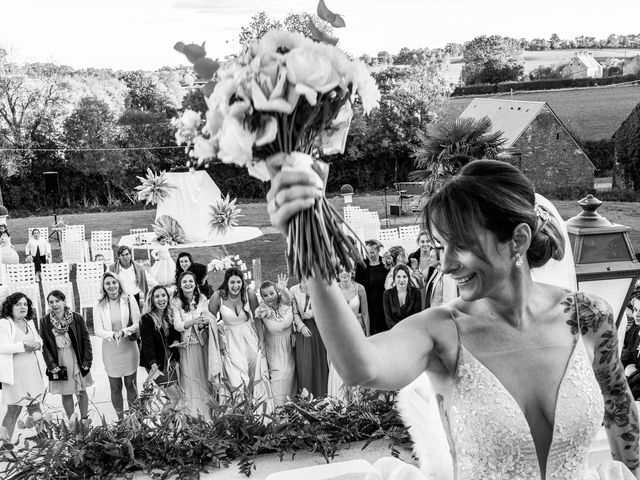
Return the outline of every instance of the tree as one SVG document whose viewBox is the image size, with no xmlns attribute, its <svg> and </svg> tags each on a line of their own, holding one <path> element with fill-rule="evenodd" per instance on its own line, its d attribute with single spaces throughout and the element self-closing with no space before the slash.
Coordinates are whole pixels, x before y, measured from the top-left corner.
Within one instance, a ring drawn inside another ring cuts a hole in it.
<svg viewBox="0 0 640 480">
<path fill-rule="evenodd" d="M 462 77 L 467 85 L 485 83 L 494 83 L 517 80 L 522 76 L 524 69 L 524 61 L 523 52 L 518 41 L 511 38 L 494 35 L 492 36 L 479 36 L 466 43 L 463 52 L 463 60 L 465 64 L 462 71 Z"/>
<path fill-rule="evenodd" d="M 561 48 L 561 40 L 558 34 L 554 33 L 555 34 L 552 34 L 549 40 L 549 44 L 551 49 L 555 50 Z"/>
<path fill-rule="evenodd" d="M 332 37 L 334 36 L 334 29 L 329 23 L 322 20 L 316 14 L 302 13 L 289 13 L 285 18 L 284 23 L 284 27 L 287 31 L 300 33 L 306 37 L 312 38 L 312 35 L 309 26 L 309 19 L 313 22 L 315 26 L 327 36 Z"/>
<path fill-rule="evenodd" d="M 122 175 L 122 162 L 119 152 L 107 149 L 116 148 L 116 120 L 107 103 L 96 97 L 86 97 L 81 100 L 72 113 L 64 122 L 64 137 L 68 149 L 79 149 L 67 152 L 66 157 L 68 161 L 72 166 L 86 177 L 84 182 L 80 182 L 80 193 L 86 206 L 90 197 L 97 198 L 98 192 L 102 189 L 94 188 L 101 183 L 106 187 L 108 205 L 113 204 L 113 187 L 114 179 Z M 88 180 L 96 175 L 100 176 L 98 185 L 89 185 Z M 90 151 L 86 149 L 94 149 L 97 151 Z"/>
<path fill-rule="evenodd" d="M 412 178 L 425 182 L 425 192 L 429 194 L 438 190 L 447 179 L 454 174 L 472 158 L 495 158 L 502 151 L 505 140 L 502 131 L 492 132 L 492 124 L 488 116 L 477 120 L 472 118 L 459 118 L 453 121 L 429 125 L 424 132 L 419 133 L 420 144 L 413 148 L 413 154 L 418 170 L 412 173 Z"/>
<path fill-rule="evenodd" d="M 274 29 L 281 29 L 283 25 L 280 21 L 270 18 L 265 11 L 260 11 L 251 18 L 248 26 L 242 26 L 239 36 L 239 43 L 242 45 L 246 45 L 253 39 L 260 39 L 267 31 Z"/>
<path fill-rule="evenodd" d="M 444 75 L 444 67 L 441 56 L 432 54 L 427 64 L 403 68 L 391 67 L 375 75 L 381 94 L 380 107 L 368 116 L 355 114 L 347 142 L 347 153 L 336 163 L 350 173 L 350 178 L 361 178 L 369 188 L 379 188 L 387 185 L 390 179 L 397 181 L 404 179 L 412 168 L 411 149 L 418 141 L 418 133 L 435 120 L 442 106 L 453 90 L 451 83 Z M 336 175 L 334 182 L 339 180 L 341 175 Z M 361 108 L 356 104 L 356 114 Z M 357 176 L 352 173 L 358 171 Z"/>
</svg>

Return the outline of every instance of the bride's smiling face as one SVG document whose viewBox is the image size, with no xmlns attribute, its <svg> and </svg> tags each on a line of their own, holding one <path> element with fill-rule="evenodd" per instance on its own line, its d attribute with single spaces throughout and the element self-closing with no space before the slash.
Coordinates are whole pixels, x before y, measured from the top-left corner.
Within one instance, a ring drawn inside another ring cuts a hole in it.
<svg viewBox="0 0 640 480">
<path fill-rule="evenodd" d="M 446 240 L 436 231 L 433 232 L 433 238 L 437 242 L 436 247 L 440 252 L 440 260 L 442 271 L 447 274 L 455 281 L 460 293 L 461 298 L 466 302 L 488 297 L 498 297 L 504 294 L 506 284 L 514 267 L 513 256 L 508 242 L 500 242 L 494 233 L 485 228 L 479 228 L 477 234 L 479 251 L 484 253 L 485 258 L 465 247 Z"/>
</svg>

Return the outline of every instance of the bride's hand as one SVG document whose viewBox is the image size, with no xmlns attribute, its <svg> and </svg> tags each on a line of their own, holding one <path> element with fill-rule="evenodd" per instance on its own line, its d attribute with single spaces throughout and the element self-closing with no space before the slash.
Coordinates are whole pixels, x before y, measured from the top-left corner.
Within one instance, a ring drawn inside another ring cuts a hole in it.
<svg viewBox="0 0 640 480">
<path fill-rule="evenodd" d="M 321 198 L 323 190 L 322 182 L 319 176 L 313 171 L 289 170 L 278 173 L 272 180 L 270 189 L 267 195 L 268 204 L 267 208 L 272 225 L 283 234 L 286 234 L 289 221 L 293 216 L 302 211 L 307 209 L 313 205 L 316 199 Z"/>
</svg>

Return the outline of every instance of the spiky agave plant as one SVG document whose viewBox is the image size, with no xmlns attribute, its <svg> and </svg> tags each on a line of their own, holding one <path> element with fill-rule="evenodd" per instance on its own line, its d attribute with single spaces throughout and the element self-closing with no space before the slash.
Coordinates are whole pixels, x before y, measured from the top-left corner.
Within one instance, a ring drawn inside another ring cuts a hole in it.
<svg viewBox="0 0 640 480">
<path fill-rule="evenodd" d="M 138 199 L 146 202 L 144 206 L 151 204 L 156 205 L 167 198 L 176 187 L 170 184 L 167 173 L 164 171 L 157 173 L 148 168 L 146 177 L 136 177 L 140 180 L 141 184 L 135 188 L 138 192 Z"/>
<path fill-rule="evenodd" d="M 241 209 L 236 206 L 237 199 L 231 200 L 228 193 L 225 198 L 218 199 L 211 209 L 211 213 L 210 228 L 216 233 L 223 236 L 234 227 L 238 226 L 238 218 L 245 216 L 240 214 Z"/>
</svg>

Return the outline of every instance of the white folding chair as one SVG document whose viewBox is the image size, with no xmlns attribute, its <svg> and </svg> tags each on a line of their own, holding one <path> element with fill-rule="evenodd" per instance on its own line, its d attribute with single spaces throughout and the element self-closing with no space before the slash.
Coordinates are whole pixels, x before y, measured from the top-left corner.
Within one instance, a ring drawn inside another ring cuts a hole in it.
<svg viewBox="0 0 640 480">
<path fill-rule="evenodd" d="M 85 262 L 87 257 L 87 245 L 85 241 L 72 241 L 66 240 L 61 242 L 62 260 L 67 263 L 74 263 Z"/>
<path fill-rule="evenodd" d="M 113 252 L 112 247 L 113 243 L 112 238 L 112 231 L 91 231 L 91 257 L 93 260 L 98 252 L 104 256 L 105 256 L 105 261 L 113 262 Z M 110 254 L 106 254 L 107 251 L 110 251 Z"/>
<path fill-rule="evenodd" d="M 132 228 L 134 229 L 130 229 L 130 235 L 137 235 L 141 234 L 146 233 L 148 232 L 148 228 Z"/>
<path fill-rule="evenodd" d="M 41 280 L 43 295 L 46 303 L 47 296 L 52 290 L 61 290 L 66 296 L 66 303 L 73 309 L 75 309 L 75 301 L 72 284 L 70 280 L 70 267 L 68 263 L 61 262 L 63 263 L 48 263 L 42 265 Z"/>
<path fill-rule="evenodd" d="M 40 285 L 36 282 L 35 267 L 34 263 L 18 264 L 5 265 L 6 278 L 7 282 L 8 294 L 21 292 L 28 296 L 32 301 L 38 317 L 40 317 L 42 311 L 40 293 Z"/>
<path fill-rule="evenodd" d="M 92 249 L 91 253 L 92 255 L 92 259 L 90 260 L 96 261 L 95 259 L 97 255 L 102 255 L 104 258 L 104 262 L 105 264 L 109 264 L 114 263 L 114 253 L 112 248 L 108 248 L 110 249 Z"/>
<path fill-rule="evenodd" d="M 420 225 L 412 225 L 408 226 L 402 226 L 398 227 L 398 231 L 399 235 L 401 241 L 405 242 L 406 241 L 410 241 L 417 245 L 417 238 L 420 231 L 421 230 Z"/>
<path fill-rule="evenodd" d="M 62 242 L 69 241 L 85 241 L 85 229 L 84 225 L 68 225 L 61 231 L 62 235 L 61 240 Z"/>
<path fill-rule="evenodd" d="M 379 230 L 379 234 L 378 238 L 383 245 L 386 250 L 392 246 L 400 244 L 400 240 L 397 228 L 391 228 L 389 229 L 383 229 Z"/>
<path fill-rule="evenodd" d="M 84 312 L 88 308 L 92 308 L 101 295 L 101 281 L 104 270 L 103 264 L 99 262 L 84 262 L 76 264 L 76 281 L 78 290 L 80 309 Z"/>
<path fill-rule="evenodd" d="M 47 227 L 32 227 L 28 229 L 28 238 L 32 238 L 31 237 L 33 230 L 38 230 L 40 233 L 40 237 L 48 240 L 49 236 L 49 228 Z"/>
</svg>

